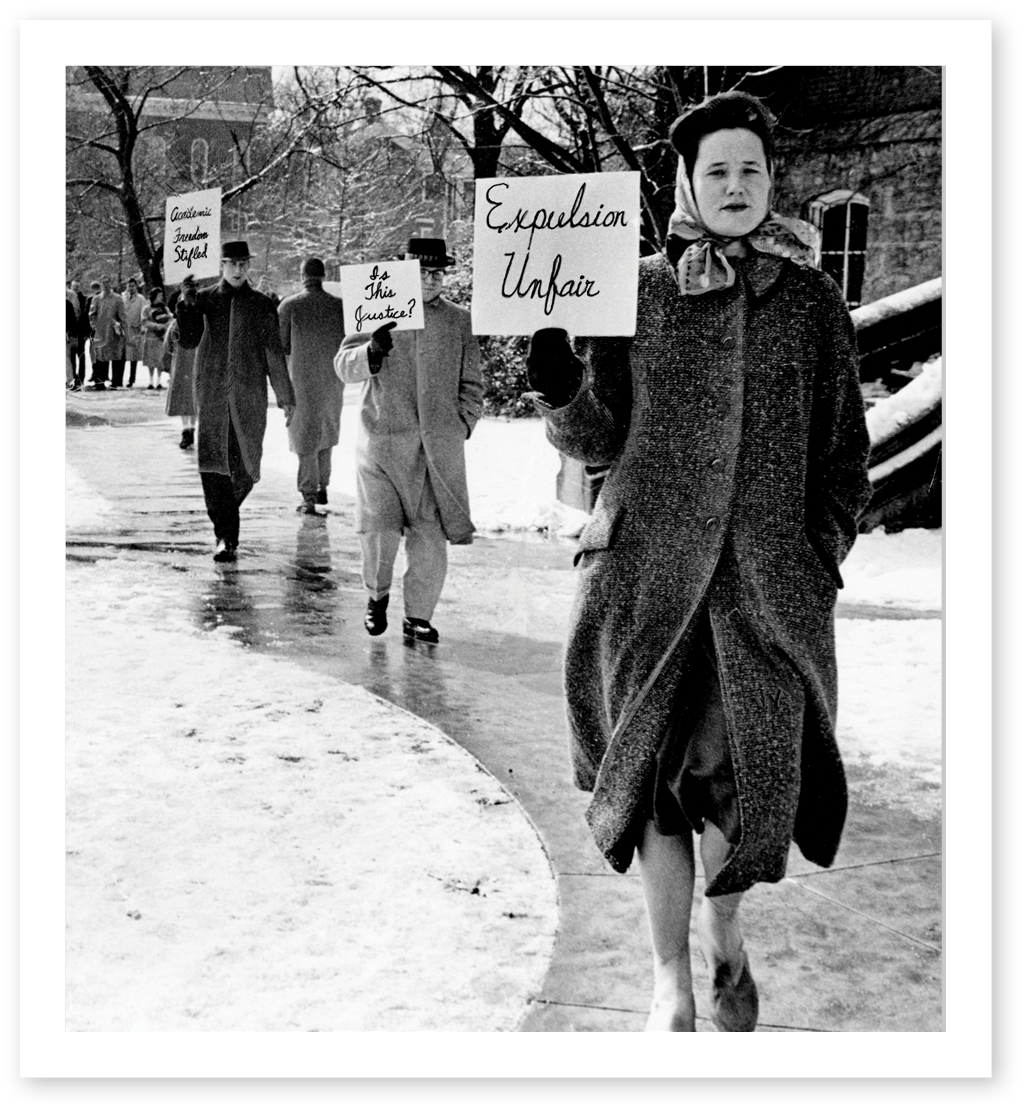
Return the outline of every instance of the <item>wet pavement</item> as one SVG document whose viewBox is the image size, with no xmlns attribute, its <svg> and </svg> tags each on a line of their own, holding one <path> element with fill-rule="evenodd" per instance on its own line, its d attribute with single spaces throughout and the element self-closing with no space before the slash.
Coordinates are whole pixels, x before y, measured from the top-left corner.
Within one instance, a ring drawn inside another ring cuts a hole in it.
<svg viewBox="0 0 1024 1110">
<path fill-rule="evenodd" d="M 643 1028 L 652 983 L 639 877 L 614 875 L 594 848 L 582 817 L 588 797 L 573 788 L 569 776 L 560 672 L 561 641 L 573 595 L 572 544 L 558 539 L 481 537 L 470 547 L 451 547 L 449 578 L 434 620 L 443 638 L 438 646 L 402 643 L 400 593 L 391 600 L 392 627 L 372 641 L 361 627 L 364 604 L 351 500 L 334 494 L 325 516 L 298 516 L 291 468 L 265 466 L 263 479 L 244 505 L 238 564 L 213 564 L 211 534 L 192 452 L 178 450 L 179 423 L 163 418 L 159 395 L 78 395 L 68 399 L 67 461 L 90 488 L 114 507 L 100 522 L 67 530 L 67 559 L 88 561 L 117 557 L 141 560 L 177 574 L 182 607 L 201 630 L 230 625 L 246 647 L 292 661 L 328 680 L 357 684 L 429 721 L 466 748 L 520 801 L 538 829 L 559 885 L 560 927 L 547 979 L 522 1023 L 522 1031 L 631 1031 Z M 760 1031 L 925 1031 L 941 1029 L 941 828 L 938 816 L 923 818 L 908 808 L 870 802 L 881 795 L 868 779 L 885 772 L 858 763 L 849 769 L 854 802 L 839 859 L 828 873 L 806 863 L 794 849 L 789 877 L 778 885 L 757 887 L 744 901 L 745 933 L 762 1000 Z M 861 607 L 840 613 L 844 620 L 923 616 Z M 711 1030 L 706 1015 L 706 976 L 697 959 L 698 1029 Z M 284 435 L 273 412 L 267 437 Z"/>
</svg>

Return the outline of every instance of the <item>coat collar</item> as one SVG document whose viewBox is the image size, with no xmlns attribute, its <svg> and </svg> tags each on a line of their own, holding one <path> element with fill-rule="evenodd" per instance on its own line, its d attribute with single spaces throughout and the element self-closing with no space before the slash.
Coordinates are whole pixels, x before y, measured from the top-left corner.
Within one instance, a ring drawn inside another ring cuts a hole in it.
<svg viewBox="0 0 1024 1110">
<path fill-rule="evenodd" d="M 742 265 L 742 271 L 748 282 L 750 287 L 756 298 L 763 298 L 780 277 L 784 266 L 784 259 L 775 256 L 764 254 L 752 250 Z"/>
</svg>

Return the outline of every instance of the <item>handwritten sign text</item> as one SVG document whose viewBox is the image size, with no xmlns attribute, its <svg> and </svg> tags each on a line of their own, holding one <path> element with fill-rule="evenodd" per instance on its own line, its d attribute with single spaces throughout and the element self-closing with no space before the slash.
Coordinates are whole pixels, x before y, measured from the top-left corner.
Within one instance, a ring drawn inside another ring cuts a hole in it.
<svg viewBox="0 0 1024 1110">
<path fill-rule="evenodd" d="M 424 326 L 419 262 L 415 261 L 389 261 L 341 267 L 338 284 L 344 305 L 345 325 L 347 333 L 369 333 L 388 323 L 395 323 L 395 330 L 417 330 Z"/>
<path fill-rule="evenodd" d="M 165 208 L 165 226 L 163 260 L 164 280 L 169 285 L 178 284 L 187 273 L 198 279 L 218 276 L 220 271 L 220 246 L 221 190 L 216 188 L 168 197 Z"/>
<path fill-rule="evenodd" d="M 542 327 L 561 327 L 576 335 L 631 335 L 635 332 L 639 234 L 639 173 L 609 173 L 478 180 L 476 190 L 472 315 L 475 334 L 527 335 Z"/>
</svg>

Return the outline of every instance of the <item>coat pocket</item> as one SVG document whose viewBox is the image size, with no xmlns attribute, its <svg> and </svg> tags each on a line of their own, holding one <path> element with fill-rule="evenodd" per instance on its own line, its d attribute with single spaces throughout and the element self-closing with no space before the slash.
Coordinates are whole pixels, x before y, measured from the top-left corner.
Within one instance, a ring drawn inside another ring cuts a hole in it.
<svg viewBox="0 0 1024 1110">
<path fill-rule="evenodd" d="M 826 573 L 838 589 L 844 589 L 844 582 L 840 572 L 838 563 L 822 534 L 808 527 L 804 530 L 808 540 Z"/>
<path fill-rule="evenodd" d="M 599 500 L 590 520 L 581 533 L 573 562 L 576 566 L 587 553 L 609 549 L 612 545 L 622 517 L 622 510 L 611 510 Z"/>
</svg>

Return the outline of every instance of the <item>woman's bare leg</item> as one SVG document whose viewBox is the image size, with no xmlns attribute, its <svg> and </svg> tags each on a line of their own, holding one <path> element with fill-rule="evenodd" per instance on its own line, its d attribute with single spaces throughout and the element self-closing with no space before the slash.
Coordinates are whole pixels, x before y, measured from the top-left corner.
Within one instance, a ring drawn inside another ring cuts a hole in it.
<svg viewBox="0 0 1024 1110">
<path fill-rule="evenodd" d="M 654 998 L 645 1031 L 695 1031 L 695 1007 L 692 989 L 689 936 L 694 883 L 694 857 L 692 837 L 689 833 L 678 836 L 664 836 L 656 831 L 653 821 L 648 821 L 638 851 L 639 870 L 644 891 L 653 950 L 654 972 Z"/>
<path fill-rule="evenodd" d="M 758 998 L 756 986 L 750 974 L 739 924 L 739 914 L 742 892 L 719 896 L 703 898 L 698 918 L 698 931 L 705 960 L 712 980 L 711 1017 L 719 1031 L 753 1031 L 758 1015 Z M 715 875 L 727 858 L 730 846 L 716 826 L 706 821 L 700 847 L 705 875 Z"/>
</svg>

